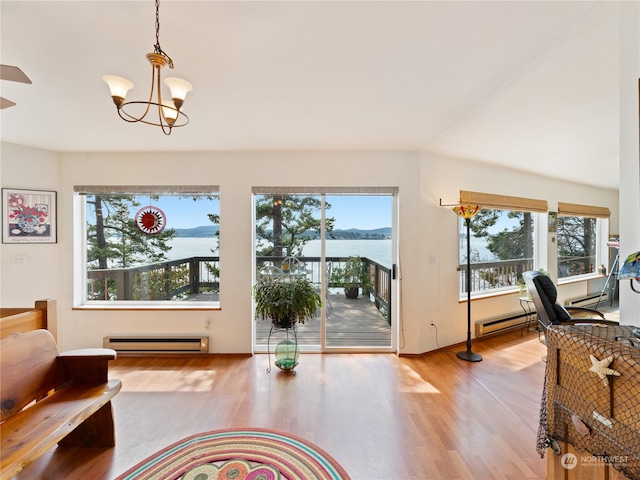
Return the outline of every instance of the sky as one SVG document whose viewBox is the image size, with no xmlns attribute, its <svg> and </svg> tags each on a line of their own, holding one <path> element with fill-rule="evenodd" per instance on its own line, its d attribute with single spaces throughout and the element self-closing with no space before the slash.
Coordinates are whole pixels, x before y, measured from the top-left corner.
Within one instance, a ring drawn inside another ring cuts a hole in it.
<svg viewBox="0 0 640 480">
<path fill-rule="evenodd" d="M 378 196 L 341 196 L 328 196 L 327 200 L 331 207 L 327 212 L 327 216 L 336 218 L 334 229 L 340 229 L 358 228 L 367 230 L 392 226 L 392 203 L 393 199 L 392 195 Z M 211 224 L 208 219 L 207 214 L 212 212 L 212 203 L 205 201 L 194 201 L 190 198 L 174 197 L 167 196 L 162 198 L 161 202 L 152 201 L 147 203 L 141 198 L 143 206 L 152 205 L 163 210 L 167 218 L 167 228 L 189 228 Z M 212 202 L 217 214 L 220 202 L 216 200 Z"/>
</svg>

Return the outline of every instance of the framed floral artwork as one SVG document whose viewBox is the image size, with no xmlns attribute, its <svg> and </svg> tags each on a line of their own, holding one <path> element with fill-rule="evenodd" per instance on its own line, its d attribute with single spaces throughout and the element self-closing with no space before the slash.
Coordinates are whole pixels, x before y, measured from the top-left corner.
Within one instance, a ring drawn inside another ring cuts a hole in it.
<svg viewBox="0 0 640 480">
<path fill-rule="evenodd" d="M 57 243 L 56 225 L 57 221 L 57 195 L 55 191 L 2 188 L 2 212 L 3 216 L 2 225 L 2 243 Z"/>
</svg>

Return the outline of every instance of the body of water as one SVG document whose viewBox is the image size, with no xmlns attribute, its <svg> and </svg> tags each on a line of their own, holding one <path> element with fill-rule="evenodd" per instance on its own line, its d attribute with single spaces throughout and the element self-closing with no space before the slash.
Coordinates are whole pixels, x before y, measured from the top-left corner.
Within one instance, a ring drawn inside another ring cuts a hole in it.
<svg viewBox="0 0 640 480">
<path fill-rule="evenodd" d="M 332 257 L 347 257 L 353 255 L 358 255 L 369 258 L 387 267 L 391 267 L 392 253 L 391 248 L 392 244 L 390 238 L 381 240 L 326 240 L 326 255 Z M 219 253 L 211 251 L 218 245 L 216 239 L 212 238 L 186 237 L 176 237 L 169 242 L 171 249 L 167 254 L 168 260 L 173 260 L 197 256 L 215 256 Z M 320 257 L 321 240 L 310 240 L 303 249 L 303 256 Z"/>
</svg>

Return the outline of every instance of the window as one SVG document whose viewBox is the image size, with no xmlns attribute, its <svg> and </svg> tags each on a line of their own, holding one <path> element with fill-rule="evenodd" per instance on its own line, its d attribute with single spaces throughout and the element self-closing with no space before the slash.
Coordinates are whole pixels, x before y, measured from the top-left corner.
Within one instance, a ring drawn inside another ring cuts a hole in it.
<svg viewBox="0 0 640 480">
<path fill-rule="evenodd" d="M 536 219 L 534 213 L 510 210 L 482 209 L 471 221 L 470 227 L 471 263 L 471 286 L 472 294 L 482 294 L 516 287 L 522 272 L 532 269 L 534 264 L 534 244 Z M 459 269 L 460 273 L 459 284 L 460 297 L 466 296 L 466 268 L 467 260 L 466 225 L 464 220 L 459 218 Z"/>
<path fill-rule="evenodd" d="M 76 304 L 123 304 L 130 305 L 151 303 L 191 306 L 193 301 L 198 301 L 198 306 L 219 302 L 220 283 L 219 272 L 219 199 L 217 187 L 159 187 L 139 189 L 102 187 L 76 187 L 76 210 L 84 220 L 80 229 L 81 245 L 77 259 L 81 258 L 84 277 L 77 287 Z"/>
<path fill-rule="evenodd" d="M 608 223 L 605 219 L 609 218 L 610 212 L 608 208 L 572 204 L 559 202 L 558 207 L 557 241 L 558 247 L 558 275 L 559 279 L 595 273 L 600 263 L 599 253 L 601 250 L 599 246 L 602 240 L 607 238 L 606 232 L 602 233 L 608 227 Z"/>
<path fill-rule="evenodd" d="M 557 228 L 558 252 L 558 279 L 587 274 L 596 272 L 597 258 L 597 225 L 596 218 L 592 218 L 577 216 L 559 216 Z"/>
<path fill-rule="evenodd" d="M 534 268 L 536 230 L 537 218 L 536 213 L 547 212 L 547 201 L 541 200 L 467 191 L 460 191 L 460 204 L 482 206 L 482 210 L 471 220 L 471 262 L 471 294 L 484 294 L 513 289 L 517 286 L 523 272 Z M 460 248 L 459 259 L 459 290 L 461 299 L 466 296 L 466 225 L 460 218 L 459 229 Z"/>
</svg>

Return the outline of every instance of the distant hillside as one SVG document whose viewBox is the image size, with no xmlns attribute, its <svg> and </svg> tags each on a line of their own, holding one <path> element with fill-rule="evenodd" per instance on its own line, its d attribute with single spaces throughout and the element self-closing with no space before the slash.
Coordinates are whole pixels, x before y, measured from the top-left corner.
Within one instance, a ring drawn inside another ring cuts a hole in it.
<svg viewBox="0 0 640 480">
<path fill-rule="evenodd" d="M 391 239 L 392 229 L 389 227 L 375 229 L 367 230 L 353 228 L 344 230 L 337 229 L 327 234 L 327 239 L 351 239 L 355 240 L 370 239 Z M 195 237 L 204 238 L 214 237 L 219 230 L 219 226 L 215 225 L 203 226 L 185 229 L 175 229 L 177 236 L 186 238 L 190 237 L 195 238 Z M 311 238 L 320 238 L 319 234 L 313 231 L 308 231 L 304 235 Z"/>
<path fill-rule="evenodd" d="M 344 230 L 336 229 L 329 233 L 328 231 L 327 238 L 340 239 L 359 239 L 357 240 L 366 239 L 391 239 L 392 231 L 391 227 L 382 228 L 367 230 L 353 228 Z M 320 236 L 312 232 L 314 234 L 314 238 Z"/>
<path fill-rule="evenodd" d="M 215 236 L 219 230 L 219 226 L 215 225 L 209 226 L 201 226 L 192 228 L 182 229 L 175 229 L 176 233 L 178 237 L 198 237 L 203 238 L 215 237 Z"/>
</svg>

